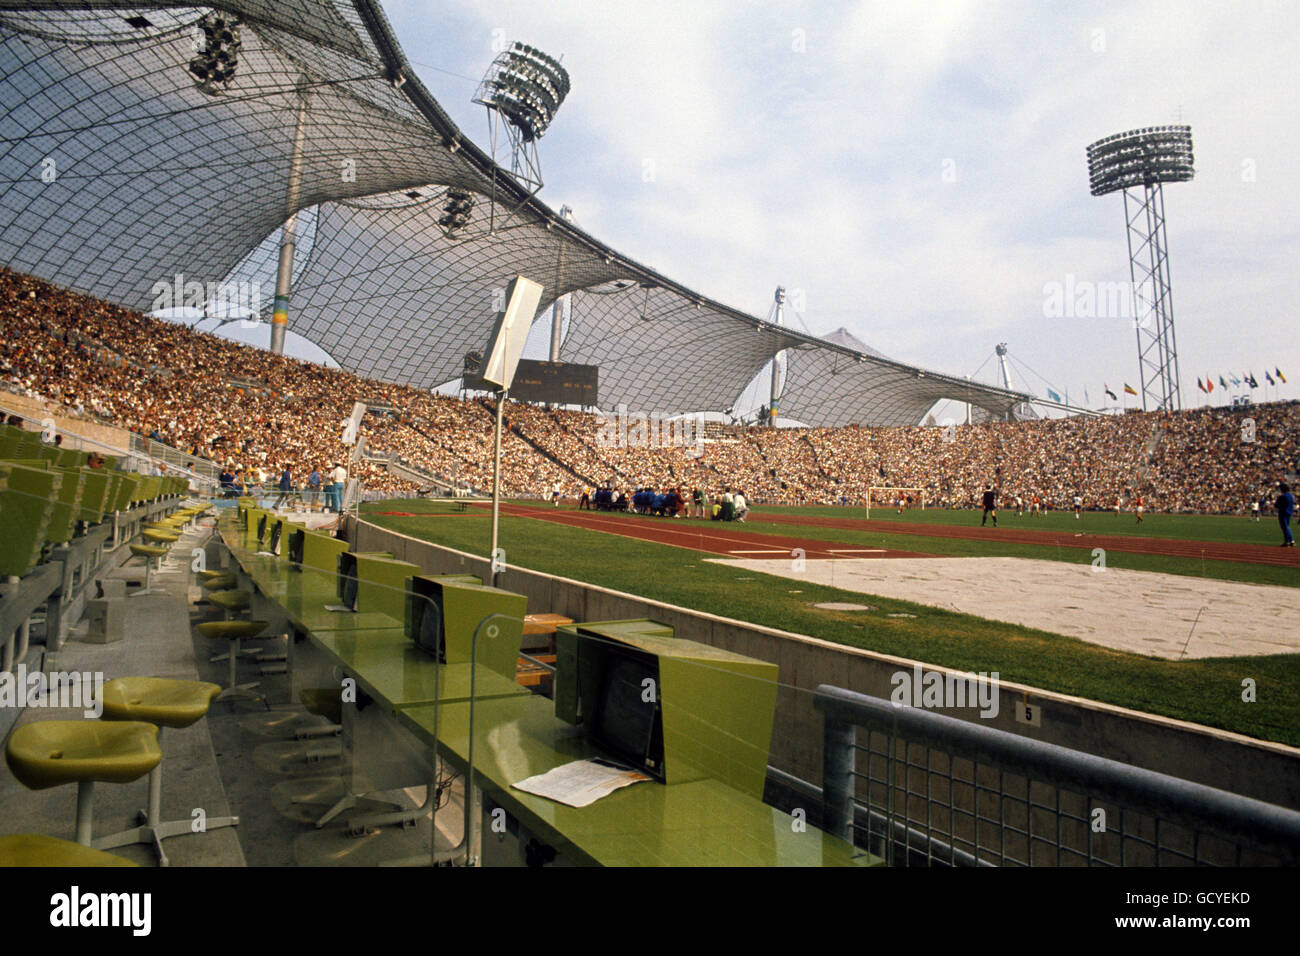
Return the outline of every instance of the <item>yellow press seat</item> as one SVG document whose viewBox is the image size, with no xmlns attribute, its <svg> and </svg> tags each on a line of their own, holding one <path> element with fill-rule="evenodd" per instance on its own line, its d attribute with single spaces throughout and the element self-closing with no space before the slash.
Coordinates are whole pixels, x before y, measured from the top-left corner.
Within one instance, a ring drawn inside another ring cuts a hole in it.
<svg viewBox="0 0 1300 956">
<path fill-rule="evenodd" d="M 200 635 L 212 639 L 226 640 L 231 642 L 228 656 L 229 660 L 228 685 L 216 699 L 221 701 L 239 699 L 265 699 L 252 692 L 252 688 L 257 687 L 259 682 L 237 684 L 237 666 L 241 640 L 257 637 L 268 626 L 269 622 L 254 620 L 227 620 L 198 623 L 197 628 Z M 220 659 L 220 655 L 212 660 Z M 217 592 L 221 594 L 231 592 Z"/>
<path fill-rule="evenodd" d="M 247 590 L 235 589 L 215 591 L 208 595 L 208 600 L 215 606 L 227 612 L 235 612 L 246 609 L 251 605 L 251 592 Z"/>
<path fill-rule="evenodd" d="M 149 677 L 128 677 L 108 681 L 102 688 L 103 719 L 117 721 L 143 721 L 164 727 L 179 728 L 188 727 L 206 715 L 211 701 L 220 693 L 220 685 L 206 682 Z"/>
<path fill-rule="evenodd" d="M 232 572 L 217 572 L 205 578 L 201 583 L 201 587 L 206 590 L 217 591 L 223 591 L 235 589 L 238 582 L 236 575 Z"/>
<path fill-rule="evenodd" d="M 0 837 L 0 867 L 136 867 L 135 863 L 124 858 L 72 842 L 41 834 L 19 834 Z"/>
<path fill-rule="evenodd" d="M 162 728 L 187 728 L 207 715 L 211 703 L 222 692 L 219 685 L 207 682 L 147 677 L 127 677 L 111 680 L 104 685 L 101 695 L 104 721 L 145 721 L 159 726 L 158 739 L 161 748 Z M 164 822 L 161 818 L 161 790 L 162 768 L 160 763 L 150 773 L 149 807 L 139 813 L 140 824 L 123 832 L 95 840 L 95 848 L 106 849 L 137 843 L 152 843 L 161 866 L 170 865 L 162 844 L 163 839 L 192 832 L 192 819 Z M 204 831 L 237 825 L 238 817 L 206 817 Z"/>
<path fill-rule="evenodd" d="M 149 541 L 163 543 L 173 543 L 179 540 L 180 536 L 178 533 L 162 530 L 155 528 L 144 528 L 141 533 L 142 537 Z"/>
<path fill-rule="evenodd" d="M 162 754 L 157 741 L 159 729 L 151 723 L 48 720 L 21 725 L 12 732 L 6 747 L 6 762 L 19 782 L 30 789 L 43 789 L 75 782 L 78 786 L 76 828 L 76 841 L 83 846 L 92 846 L 93 790 L 95 782 L 129 783 L 152 771 L 161 760 Z"/>
<path fill-rule="evenodd" d="M 328 687 L 324 688 L 305 688 L 300 693 L 300 699 L 309 713 L 324 717 L 334 724 L 342 724 L 342 695 L 338 687 Z"/>
<path fill-rule="evenodd" d="M 160 589 L 151 589 L 151 576 L 156 567 L 156 563 L 168 554 L 170 549 L 160 545 L 130 544 L 129 548 L 133 555 L 145 558 L 146 575 L 143 589 L 134 593 L 132 596 L 139 596 L 145 594 L 162 593 Z"/>
</svg>

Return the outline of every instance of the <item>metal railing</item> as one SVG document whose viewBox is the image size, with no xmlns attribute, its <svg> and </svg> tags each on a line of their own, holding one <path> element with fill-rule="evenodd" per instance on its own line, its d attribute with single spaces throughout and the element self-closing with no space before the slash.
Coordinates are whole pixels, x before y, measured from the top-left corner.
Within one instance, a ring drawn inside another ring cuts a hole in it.
<svg viewBox="0 0 1300 956">
<path fill-rule="evenodd" d="M 1214 866 L 1295 865 L 1300 863 L 1300 813 L 1239 795 L 918 708 L 902 706 L 824 684 L 816 690 L 814 704 L 824 717 L 823 827 L 885 858 L 890 865 L 1125 866 Z"/>
<path fill-rule="evenodd" d="M 131 437 L 131 451 L 141 454 L 153 461 L 165 463 L 173 472 L 183 472 L 216 484 L 220 470 L 215 462 L 186 453 L 174 447 L 132 432 Z"/>
</svg>

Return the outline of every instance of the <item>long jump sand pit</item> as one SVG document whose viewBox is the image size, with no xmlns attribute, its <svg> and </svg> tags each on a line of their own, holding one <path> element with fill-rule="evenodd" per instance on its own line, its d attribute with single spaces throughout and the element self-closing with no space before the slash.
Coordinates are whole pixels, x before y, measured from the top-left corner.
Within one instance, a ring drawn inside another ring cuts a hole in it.
<svg viewBox="0 0 1300 956">
<path fill-rule="evenodd" d="M 1177 575 L 1020 558 L 992 557 L 873 560 L 807 560 L 798 571 L 789 559 L 711 559 L 718 563 L 861 593 L 910 601 L 1074 637 L 1113 649 L 1171 659 L 1300 653 L 1300 589 L 1242 583 Z"/>
</svg>

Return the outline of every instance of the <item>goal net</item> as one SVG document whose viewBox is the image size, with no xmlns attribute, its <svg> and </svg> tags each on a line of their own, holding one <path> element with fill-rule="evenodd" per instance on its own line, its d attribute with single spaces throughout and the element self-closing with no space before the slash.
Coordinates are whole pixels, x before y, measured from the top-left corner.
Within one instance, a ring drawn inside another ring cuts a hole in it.
<svg viewBox="0 0 1300 956">
<path fill-rule="evenodd" d="M 897 511 L 901 506 L 904 510 L 916 508 L 924 511 L 924 491 L 920 488 L 888 487 L 872 487 L 867 490 L 865 503 L 866 509 L 866 516 L 870 518 L 870 512 L 873 505 L 879 508 L 891 508 Z"/>
</svg>

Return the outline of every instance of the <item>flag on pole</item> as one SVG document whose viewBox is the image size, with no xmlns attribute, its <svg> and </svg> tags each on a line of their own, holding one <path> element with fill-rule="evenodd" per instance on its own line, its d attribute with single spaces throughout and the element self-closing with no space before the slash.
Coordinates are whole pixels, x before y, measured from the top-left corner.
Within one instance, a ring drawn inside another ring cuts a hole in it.
<svg viewBox="0 0 1300 956">
<path fill-rule="evenodd" d="M 1197 381 L 1197 385 L 1198 389 L 1205 393 L 1206 389 L 1205 386 L 1202 382 L 1198 376 Z"/>
<path fill-rule="evenodd" d="M 1050 399 L 1055 402 L 1060 403 L 1062 400 L 1060 394 L 1049 388 L 1048 387 L 1047 392 Z"/>
<path fill-rule="evenodd" d="M 1125 382 L 1124 388 L 1124 392 L 1130 395 L 1137 396 L 1138 392 Z"/>
<path fill-rule="evenodd" d="M 1284 376 L 1276 366 L 1275 368 L 1275 373 L 1280 381 L 1284 384 L 1287 382 Z"/>
<path fill-rule="evenodd" d="M 1242 382 L 1238 377 L 1231 375 L 1229 377 L 1233 385 L 1237 387 L 1241 386 Z"/>
<path fill-rule="evenodd" d="M 1112 400 L 1118 400 L 1118 396 L 1112 391 L 1104 383 L 1104 390 L 1106 395 Z"/>
<path fill-rule="evenodd" d="M 1090 399 L 1087 390 L 1085 386 L 1085 405 L 1090 405 Z"/>
<path fill-rule="evenodd" d="M 1227 389 L 1228 385 L 1221 374 L 1219 377 L 1219 383 L 1222 388 Z"/>
<path fill-rule="evenodd" d="M 1254 389 L 1258 387 L 1257 381 L 1252 372 L 1250 372 L 1247 381 L 1251 389 Z"/>
<path fill-rule="evenodd" d="M 1276 383 L 1269 372 L 1266 371 L 1265 373 L 1268 384 L 1272 385 L 1276 385 Z"/>
<path fill-rule="evenodd" d="M 1206 389 L 1207 394 L 1212 392 L 1214 388 L 1213 382 L 1207 374 L 1206 383 Z"/>
</svg>

